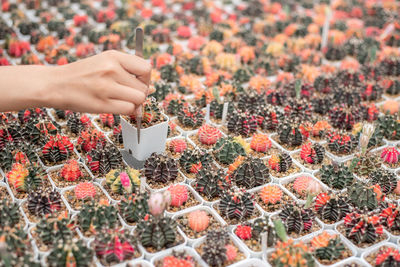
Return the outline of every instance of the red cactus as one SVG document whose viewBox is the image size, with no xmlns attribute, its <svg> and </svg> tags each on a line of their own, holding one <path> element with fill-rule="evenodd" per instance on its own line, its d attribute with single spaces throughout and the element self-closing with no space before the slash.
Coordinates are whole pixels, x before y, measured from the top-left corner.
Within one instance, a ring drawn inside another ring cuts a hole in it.
<svg viewBox="0 0 400 267">
<path fill-rule="evenodd" d="M 30 46 L 29 42 L 21 41 L 20 41 L 16 39 L 10 39 L 8 43 L 8 54 L 13 57 L 20 57 L 29 51 L 30 51 Z"/>
<path fill-rule="evenodd" d="M 276 185 L 267 185 L 261 189 L 259 193 L 259 195 L 262 201 L 266 204 L 275 204 L 281 200 L 283 193 L 281 189 Z"/>
<path fill-rule="evenodd" d="M 392 165 L 397 164 L 399 161 L 399 156 L 400 152 L 395 148 L 397 147 L 387 147 L 382 150 L 381 157 L 386 164 Z"/>
<path fill-rule="evenodd" d="M 59 162 L 68 158 L 68 157 L 73 151 L 74 146 L 73 145 L 67 136 L 62 136 L 58 134 L 55 136 L 51 136 L 49 137 L 49 141 L 43 146 L 42 151 L 43 156 L 47 161 L 52 162 Z"/>
<path fill-rule="evenodd" d="M 392 266 L 391 264 L 395 264 L 393 266 L 396 266 L 400 264 L 400 252 L 398 249 L 391 247 L 387 247 L 389 248 L 381 248 L 379 251 L 377 256 L 376 257 L 376 262 L 375 260 L 376 266 Z"/>
<path fill-rule="evenodd" d="M 107 141 L 105 135 L 101 132 L 95 129 L 86 129 L 80 133 L 80 135 L 77 141 L 78 145 L 81 147 L 82 151 L 86 152 L 87 153 L 96 148 L 100 142 L 103 146 Z"/>
<path fill-rule="evenodd" d="M 169 147 L 170 151 L 176 153 L 182 153 L 186 150 L 187 146 L 187 144 L 185 140 L 183 139 L 175 139 L 170 142 Z"/>
<path fill-rule="evenodd" d="M 117 115 L 104 113 L 99 115 L 100 119 L 100 123 L 101 122 L 103 126 L 108 126 L 106 127 L 112 128 L 118 124 L 119 124 L 119 117 L 117 117 L 115 116 Z"/>
<path fill-rule="evenodd" d="M 310 164 L 317 164 L 322 162 L 324 158 L 324 153 L 325 151 L 323 147 L 317 143 L 313 145 L 311 142 L 308 142 L 304 144 L 303 143 L 300 154 L 301 159 Z"/>
<path fill-rule="evenodd" d="M 210 220 L 209 216 L 206 211 L 202 210 L 198 210 L 191 212 L 188 216 L 188 222 L 189 226 L 192 230 L 196 232 L 200 232 L 206 230 L 209 224 Z"/>
<path fill-rule="evenodd" d="M 211 126 L 207 124 L 204 124 L 198 131 L 198 136 L 199 140 L 202 144 L 209 145 L 213 145 L 221 138 L 222 134 L 220 130 L 215 127 Z"/>
<path fill-rule="evenodd" d="M 188 256 L 185 258 L 184 259 L 176 257 L 172 255 L 168 256 L 167 256 L 163 259 L 163 263 L 162 267 L 194 267 L 193 259 L 189 256 Z"/>
<path fill-rule="evenodd" d="M 167 189 L 170 193 L 171 197 L 171 206 L 175 207 L 179 207 L 185 203 L 187 201 L 188 197 L 188 191 L 186 186 L 185 185 L 175 184 L 177 185 L 172 185 Z"/>
<path fill-rule="evenodd" d="M 327 203 L 331 197 L 326 193 L 321 193 L 317 195 L 315 202 L 315 210 L 317 211 Z"/>
<path fill-rule="evenodd" d="M 375 242 L 379 236 L 383 235 L 383 226 L 380 222 L 380 217 L 376 215 L 363 214 L 356 212 L 351 212 L 353 213 L 348 213 L 344 219 L 344 224 L 346 231 L 346 237 L 358 244 L 363 243 L 361 242 L 371 243 Z"/>
<path fill-rule="evenodd" d="M 73 18 L 74 24 L 76 27 L 84 26 L 83 25 L 87 24 L 88 20 L 88 16 L 86 15 L 80 15 L 76 14 Z"/>
<path fill-rule="evenodd" d="M 238 225 L 235 231 L 235 233 L 240 239 L 245 240 L 251 239 L 252 235 L 252 230 L 251 226 L 243 225 Z"/>
<path fill-rule="evenodd" d="M 64 165 L 60 172 L 60 175 L 64 180 L 69 181 L 75 181 L 81 178 L 83 174 L 81 170 L 80 171 L 79 163 L 75 160 L 70 160 Z"/>
<path fill-rule="evenodd" d="M 271 148 L 272 144 L 267 134 L 255 134 L 252 139 L 250 145 L 251 149 L 252 149 L 257 152 L 265 152 Z"/>
<path fill-rule="evenodd" d="M 0 66 L 6 66 L 10 65 L 10 62 L 6 59 L 8 58 L 0 57 Z"/>
<path fill-rule="evenodd" d="M 95 52 L 95 48 L 93 43 L 89 43 L 85 44 L 86 43 L 81 43 L 76 45 L 76 56 L 80 58 L 90 56 L 88 55 L 93 55 Z"/>
<path fill-rule="evenodd" d="M 84 182 L 77 185 L 74 190 L 75 193 L 75 197 L 80 200 L 86 199 L 89 198 L 94 198 L 97 192 L 96 193 L 96 188 L 94 184 L 89 182 Z"/>
</svg>

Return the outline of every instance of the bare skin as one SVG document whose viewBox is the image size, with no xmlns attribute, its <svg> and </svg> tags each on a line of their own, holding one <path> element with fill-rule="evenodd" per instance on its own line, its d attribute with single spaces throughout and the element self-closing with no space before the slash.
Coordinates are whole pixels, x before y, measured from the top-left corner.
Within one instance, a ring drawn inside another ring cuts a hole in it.
<svg viewBox="0 0 400 267">
<path fill-rule="evenodd" d="M 59 109 L 93 113 L 108 113 L 130 115 L 135 113 L 136 107 L 144 102 L 147 94 L 151 93 L 148 89 L 151 72 L 151 65 L 145 60 L 136 56 L 114 51 L 108 51 L 70 64 L 55 67 L 51 66 L 4 66 L 0 68 L 0 111 L 15 111 L 27 108 L 38 107 L 51 107 Z"/>
</svg>

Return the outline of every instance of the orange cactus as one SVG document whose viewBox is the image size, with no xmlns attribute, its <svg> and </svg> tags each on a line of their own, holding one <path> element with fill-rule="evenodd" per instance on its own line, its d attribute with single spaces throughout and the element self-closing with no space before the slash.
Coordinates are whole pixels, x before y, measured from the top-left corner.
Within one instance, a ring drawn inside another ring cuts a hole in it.
<svg viewBox="0 0 400 267">
<path fill-rule="evenodd" d="M 332 127 L 327 121 L 323 120 L 319 121 L 318 121 L 313 125 L 311 133 L 312 133 L 312 136 L 316 137 L 320 137 L 327 132 L 332 129 Z"/>
<path fill-rule="evenodd" d="M 228 169 L 228 173 L 231 174 L 241 165 L 245 158 L 246 157 L 241 156 L 238 156 L 233 163 L 229 165 Z"/>
<path fill-rule="evenodd" d="M 315 249 L 319 248 L 326 247 L 328 246 L 329 242 L 330 239 L 334 239 L 336 236 L 337 235 L 332 235 L 325 231 L 319 235 L 314 237 L 311 241 L 312 248 Z"/>
<path fill-rule="evenodd" d="M 77 199 L 81 200 L 89 198 L 94 198 L 97 192 L 94 184 L 90 182 L 84 182 L 77 185 L 74 190 L 75 196 Z"/>
<path fill-rule="evenodd" d="M 239 49 L 238 53 L 243 63 L 248 63 L 255 59 L 255 52 L 253 47 L 248 46 L 244 46 Z"/>
<path fill-rule="evenodd" d="M 278 241 L 275 247 L 275 251 L 271 255 L 272 265 L 276 265 L 285 266 L 313 266 L 314 261 L 311 255 L 311 248 L 302 242 L 295 243 L 292 239 L 287 240 L 289 241 L 284 242 Z"/>
<path fill-rule="evenodd" d="M 257 152 L 265 152 L 271 148 L 272 144 L 267 134 L 255 134 L 252 139 L 250 145 L 251 149 L 252 149 Z"/>
<path fill-rule="evenodd" d="M 251 77 L 251 78 L 249 82 L 249 87 L 255 89 L 259 95 L 262 91 L 266 91 L 271 84 L 271 82 L 265 77 L 258 75 Z"/>
<path fill-rule="evenodd" d="M 172 58 L 170 54 L 166 53 L 165 53 L 158 55 L 156 58 L 156 64 L 155 64 L 157 69 L 159 69 L 163 66 L 171 63 L 172 62 Z"/>
<path fill-rule="evenodd" d="M 209 220 L 210 222 L 209 216 L 206 211 L 202 210 L 198 210 L 191 212 L 188 216 L 188 222 L 189 226 L 192 230 L 196 232 L 200 232 L 206 230 L 209 225 Z"/>
<path fill-rule="evenodd" d="M 261 189 L 259 193 L 259 195 L 262 201 L 266 204 L 275 204 L 279 202 L 280 202 L 281 198 L 282 198 L 283 192 L 277 185 L 267 185 Z"/>
<path fill-rule="evenodd" d="M 222 52 L 224 48 L 220 43 L 214 40 L 211 41 L 207 43 L 206 44 L 202 50 L 202 54 L 207 56 L 216 55 Z"/>
<path fill-rule="evenodd" d="M 82 177 L 82 171 L 80 170 L 79 163 L 75 160 L 71 160 L 64 165 L 60 172 L 60 175 L 64 180 L 69 181 L 75 181 Z"/>
<path fill-rule="evenodd" d="M 42 38 L 41 38 L 38 43 L 37 42 L 36 48 L 38 51 L 43 53 L 43 52 L 47 50 L 52 50 L 50 49 L 54 48 L 57 43 L 56 39 L 52 36 L 46 36 Z"/>
</svg>

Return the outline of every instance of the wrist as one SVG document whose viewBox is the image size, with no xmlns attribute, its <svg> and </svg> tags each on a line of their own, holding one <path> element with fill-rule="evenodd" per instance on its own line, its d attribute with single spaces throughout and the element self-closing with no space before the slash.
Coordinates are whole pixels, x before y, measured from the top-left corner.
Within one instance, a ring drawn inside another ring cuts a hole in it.
<svg viewBox="0 0 400 267">
<path fill-rule="evenodd" d="M 38 69 L 38 82 L 37 80 L 38 85 L 36 87 L 37 89 L 34 96 L 33 102 L 37 103 L 36 106 L 44 107 L 48 107 L 63 108 L 64 103 L 63 102 L 62 88 L 63 86 L 63 78 L 58 66 L 40 66 L 40 69 Z"/>
</svg>

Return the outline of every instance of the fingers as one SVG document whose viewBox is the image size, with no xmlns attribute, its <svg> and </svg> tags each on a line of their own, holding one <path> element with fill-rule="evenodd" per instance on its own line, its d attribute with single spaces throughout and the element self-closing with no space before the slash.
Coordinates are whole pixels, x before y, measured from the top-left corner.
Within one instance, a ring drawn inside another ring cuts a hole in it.
<svg viewBox="0 0 400 267">
<path fill-rule="evenodd" d="M 118 73 L 117 81 L 122 85 L 127 86 L 132 88 L 132 90 L 138 90 L 146 94 L 147 94 L 149 90 L 148 86 L 134 76 L 122 70 L 120 73 Z"/>
<path fill-rule="evenodd" d="M 146 60 L 142 58 L 138 57 L 134 55 L 130 55 L 122 52 L 112 50 L 110 51 L 104 52 L 111 57 L 115 58 L 124 69 L 128 72 L 134 75 L 141 81 L 146 84 L 149 84 L 150 80 L 151 71 L 151 67 L 150 63 Z"/>
<path fill-rule="evenodd" d="M 114 84 L 116 85 L 109 89 L 113 91 L 111 93 L 110 95 L 112 99 L 120 100 L 132 103 L 136 105 L 140 105 L 145 101 L 146 97 L 146 96 L 145 92 L 138 90 L 133 89 L 130 87 L 124 85 L 118 84 Z"/>
<path fill-rule="evenodd" d="M 132 103 L 120 100 L 114 99 L 113 99 L 109 101 L 109 104 L 107 108 L 108 110 L 106 113 L 118 114 L 123 115 L 131 115 L 136 114 L 136 106 Z"/>
</svg>

